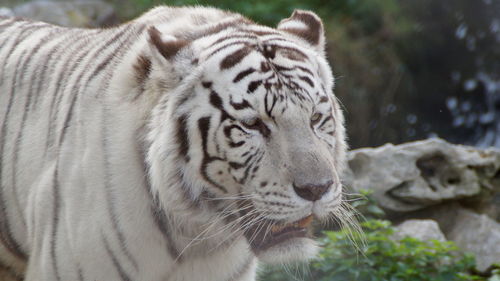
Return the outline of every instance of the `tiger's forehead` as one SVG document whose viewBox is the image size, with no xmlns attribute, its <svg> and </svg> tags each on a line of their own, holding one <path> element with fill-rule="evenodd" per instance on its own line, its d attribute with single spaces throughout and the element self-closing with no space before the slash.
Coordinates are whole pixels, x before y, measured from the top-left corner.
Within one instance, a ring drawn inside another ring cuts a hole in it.
<svg viewBox="0 0 500 281">
<path fill-rule="evenodd" d="M 316 56 L 294 42 L 287 39 L 279 33 L 270 33 L 263 36 L 257 36 L 251 33 L 237 33 L 229 37 L 220 38 L 210 45 L 201 56 L 205 67 L 204 80 L 211 82 L 220 95 L 229 95 L 230 99 L 251 101 L 255 100 L 270 99 L 272 95 L 273 104 L 287 102 L 297 104 L 302 107 L 315 102 L 327 93 L 317 72 Z"/>
<path fill-rule="evenodd" d="M 274 60 L 278 59 L 276 55 L 279 53 L 282 57 L 299 62 L 304 62 L 314 57 L 307 49 L 302 47 L 289 36 L 286 36 L 280 32 L 272 29 L 266 30 L 237 30 L 220 33 L 208 40 L 204 40 L 205 42 L 200 58 L 203 60 L 208 61 L 214 57 L 218 57 L 222 54 L 225 62 L 220 65 L 221 70 L 227 69 L 233 67 L 250 54 L 254 52 L 258 53 L 264 58 L 268 60 Z M 228 56 L 226 55 L 232 53 Z"/>
</svg>

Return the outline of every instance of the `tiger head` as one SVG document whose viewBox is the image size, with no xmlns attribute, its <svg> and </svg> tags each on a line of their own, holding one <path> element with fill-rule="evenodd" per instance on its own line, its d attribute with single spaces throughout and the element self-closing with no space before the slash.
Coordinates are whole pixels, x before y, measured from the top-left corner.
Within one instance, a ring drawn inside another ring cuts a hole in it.
<svg viewBox="0 0 500 281">
<path fill-rule="evenodd" d="M 270 262 L 282 262 L 307 259 L 315 254 L 316 248 L 308 230 L 311 220 L 326 221 L 340 211 L 342 192 L 340 176 L 344 166 L 346 148 L 343 116 L 332 90 L 333 76 L 324 55 L 324 35 L 322 22 L 313 12 L 295 11 L 290 18 L 282 20 L 275 29 L 257 25 L 236 14 L 198 34 L 163 35 L 160 28 L 150 28 L 149 33 L 153 65 L 152 75 L 158 75 L 158 85 L 176 84 L 165 93 L 156 107 L 151 125 L 148 159 L 153 187 L 164 207 L 183 206 L 182 211 L 200 207 L 206 213 L 225 220 L 223 224 L 235 226 L 247 239 L 252 250 L 260 259 Z M 188 200 L 194 206 L 181 205 Z M 173 186 L 183 191 L 172 191 Z"/>
</svg>

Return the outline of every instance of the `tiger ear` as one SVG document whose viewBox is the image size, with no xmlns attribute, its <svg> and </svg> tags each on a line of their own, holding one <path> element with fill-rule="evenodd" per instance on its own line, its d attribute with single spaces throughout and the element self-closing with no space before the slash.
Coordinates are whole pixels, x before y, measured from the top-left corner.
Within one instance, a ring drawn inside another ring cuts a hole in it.
<svg viewBox="0 0 500 281">
<path fill-rule="evenodd" d="M 156 27 L 153 26 L 148 29 L 149 39 L 149 43 L 151 47 L 152 51 L 154 55 L 159 55 L 168 61 L 172 61 L 182 48 L 189 44 L 189 41 L 183 40 L 184 39 L 179 39 L 173 36 L 167 36 L 162 34 Z"/>
<path fill-rule="evenodd" d="M 324 52 L 325 39 L 324 30 L 323 24 L 320 18 L 314 12 L 302 10 L 295 10 L 289 18 L 281 20 L 277 27 L 277 29 L 294 35 L 302 39 L 312 46 L 315 50 L 321 54 L 325 53 Z"/>
</svg>

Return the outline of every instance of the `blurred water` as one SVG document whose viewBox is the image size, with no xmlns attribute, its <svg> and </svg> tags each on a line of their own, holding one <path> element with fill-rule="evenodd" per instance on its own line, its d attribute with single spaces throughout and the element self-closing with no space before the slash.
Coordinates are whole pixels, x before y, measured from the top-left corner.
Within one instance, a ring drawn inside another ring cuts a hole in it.
<svg viewBox="0 0 500 281">
<path fill-rule="evenodd" d="M 478 136 L 476 141 L 476 145 L 481 147 L 492 146 L 500 147 L 500 79 L 498 80 L 493 79 L 488 73 L 478 73 L 477 78 L 485 87 L 485 98 L 486 110 L 483 112 L 479 112 L 479 117 L 478 121 L 480 125 L 479 129 L 477 130 Z M 481 126 L 485 127 L 481 130 Z"/>
<path fill-rule="evenodd" d="M 481 13 L 484 17 L 480 20 L 484 23 L 479 25 L 475 20 L 461 18 L 455 30 L 455 36 L 458 41 L 464 42 L 466 47 L 474 56 L 474 64 L 472 68 L 477 72 L 464 75 L 458 71 L 451 73 L 452 82 L 462 89 L 456 96 L 451 96 L 446 99 L 446 105 L 452 117 L 452 126 L 458 129 L 458 140 L 464 143 L 475 145 L 481 147 L 487 147 L 491 146 L 500 147 L 500 62 L 498 58 L 498 50 L 500 50 L 500 13 Z M 491 0 L 482 0 L 486 5 L 492 7 L 493 11 L 498 9 L 498 3 Z M 488 42 L 488 44 L 477 45 L 478 41 Z M 473 30 L 469 26 L 476 26 Z"/>
</svg>

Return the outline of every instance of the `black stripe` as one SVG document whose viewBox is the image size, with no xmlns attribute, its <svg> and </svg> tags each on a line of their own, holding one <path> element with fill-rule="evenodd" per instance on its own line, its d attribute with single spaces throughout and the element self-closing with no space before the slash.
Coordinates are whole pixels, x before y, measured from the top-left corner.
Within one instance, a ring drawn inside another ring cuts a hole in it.
<svg viewBox="0 0 500 281">
<path fill-rule="evenodd" d="M 83 272 L 81 268 L 78 266 L 78 273 L 77 271 L 78 275 L 78 281 L 83 281 L 85 280 L 83 276 Z"/>
<path fill-rule="evenodd" d="M 70 40 L 66 40 L 66 45 L 62 45 L 58 44 L 55 45 L 51 48 L 49 53 L 44 55 L 45 60 L 39 64 L 42 68 L 40 77 L 39 77 L 36 89 L 37 89 L 38 93 L 39 94 L 35 95 L 35 99 L 33 103 L 35 107 L 38 103 L 38 99 L 41 94 L 42 87 L 42 83 L 45 82 L 45 75 L 48 74 L 50 75 L 52 72 L 48 70 L 49 61 L 51 60 L 54 54 L 59 48 L 63 48 L 63 50 L 66 46 L 74 43 L 74 41 Z M 64 39 L 59 41 L 57 42 L 59 43 L 64 43 L 60 41 L 62 41 L 68 37 L 69 33 L 60 32 L 58 38 L 51 39 L 54 40 Z M 55 63 L 54 68 L 57 64 L 58 60 L 54 60 Z M 51 107 L 53 106 L 53 102 L 51 102 Z M 60 80 L 56 80 L 57 83 Z M 54 94 L 55 96 L 55 91 Z"/>
<path fill-rule="evenodd" d="M 229 142 L 230 147 L 234 148 L 239 147 L 245 144 L 247 142 L 243 141 L 238 141 L 240 142 Z"/>
<path fill-rule="evenodd" d="M 308 69 L 304 67 L 300 66 L 296 66 L 294 67 L 300 70 L 309 74 L 314 77 L 313 72 Z"/>
<path fill-rule="evenodd" d="M 30 58 L 28 54 L 28 49 L 24 49 L 17 60 L 16 66 L 13 72 L 12 82 L 11 95 L 16 95 L 17 97 L 21 97 L 21 91 L 14 91 L 16 84 L 22 85 L 22 74 L 25 70 L 25 66 L 27 62 Z M 14 196 L 14 203 L 21 218 L 24 218 L 24 214 L 20 205 L 18 192 L 16 188 L 17 183 L 16 182 L 17 169 L 18 147 L 19 140 L 20 139 L 16 138 L 14 144 L 14 148 L 13 148 L 15 152 L 12 156 L 11 162 L 13 170 L 11 174 L 12 178 L 12 188 Z M 26 223 L 24 219 L 21 219 L 21 223 L 26 227 Z M 12 134 L 16 134 L 13 131 Z M 23 111 L 23 116 L 25 113 Z"/>
<path fill-rule="evenodd" d="M 332 115 L 329 115 L 328 117 L 323 120 L 323 121 L 319 126 L 319 128 L 323 127 L 323 126 L 327 121 L 332 120 L 333 120 L 333 119 Z"/>
<path fill-rule="evenodd" d="M 246 166 L 247 165 L 245 170 L 244 173 L 243 178 L 242 178 L 238 181 L 240 184 L 244 184 L 248 177 L 250 171 L 254 164 L 258 161 L 260 161 L 259 157 L 258 159 L 258 153 L 259 155 L 260 151 L 256 151 L 255 153 L 249 156 L 245 162 Z"/>
<path fill-rule="evenodd" d="M 242 17 L 238 17 L 229 21 L 218 23 L 205 29 L 200 32 L 196 32 L 188 36 L 187 35 L 187 39 L 192 41 L 197 39 L 218 33 L 219 33 L 230 28 L 235 28 L 233 29 L 239 28 L 244 25 L 252 24 L 254 23 L 247 19 Z"/>
<path fill-rule="evenodd" d="M 231 138 L 231 131 L 234 129 L 236 129 L 244 133 L 246 133 L 245 130 L 243 130 L 240 126 L 236 125 L 231 125 L 224 128 L 224 133 L 227 138 Z"/>
<path fill-rule="evenodd" d="M 106 195 L 108 204 L 108 212 L 110 216 L 114 232 L 116 233 L 120 247 L 122 251 L 136 269 L 138 269 L 138 263 L 128 250 L 123 232 L 120 226 L 115 212 L 114 201 L 111 194 L 112 186 L 110 179 L 110 168 L 109 157 L 106 152 L 108 151 L 107 135 L 108 127 L 105 122 L 102 127 L 103 131 L 102 133 L 104 137 L 102 139 L 103 146 L 104 170 Z M 110 56 L 107 56 L 104 61 L 95 68 L 92 74 L 88 77 L 83 86 L 86 87 L 93 78 L 109 64 L 111 60 Z M 73 97 L 71 107 L 75 104 L 77 99 L 80 94 L 78 90 L 84 72 L 81 72 L 76 83 L 73 88 Z M 115 37 L 122 35 L 126 31 L 130 33 L 122 43 L 125 45 L 123 46 L 118 46 L 115 48 L 121 47 L 123 51 L 127 48 L 123 47 L 127 46 L 135 30 L 128 28 L 126 28 L 119 32 Z M 63 134 L 68 126 L 72 116 L 72 107 L 67 115 L 64 128 L 63 129 Z M 113 56 L 117 55 L 117 52 L 110 52 Z M 104 49 L 105 45 L 99 49 Z M 105 112 L 103 116 L 107 116 Z"/>
<path fill-rule="evenodd" d="M 247 93 L 253 93 L 262 83 L 261 79 L 256 81 L 252 81 L 251 84 L 250 82 L 247 88 Z"/>
<path fill-rule="evenodd" d="M 234 83 L 236 83 L 238 82 L 247 76 L 256 71 L 255 70 L 255 69 L 250 67 L 250 68 L 247 69 L 237 74 L 237 75 L 233 80 Z"/>
<path fill-rule="evenodd" d="M 56 243 L 57 239 L 57 231 L 59 223 L 60 196 L 59 192 L 58 169 L 58 165 L 57 163 L 53 177 L 53 203 L 52 226 L 52 232 L 50 242 L 50 252 L 52 268 L 57 281 L 61 281 L 60 275 L 58 270 L 57 259 L 56 249 L 57 245 Z"/>
<path fill-rule="evenodd" d="M 207 60 L 211 57 L 225 49 L 231 47 L 231 46 L 240 45 L 247 45 L 250 43 L 247 41 L 235 41 L 230 43 L 229 43 L 222 46 L 213 51 L 206 56 L 205 60 Z"/>
<path fill-rule="evenodd" d="M 302 62 L 306 60 L 308 58 L 302 55 L 304 54 L 298 52 L 290 50 L 292 49 L 287 49 L 285 50 L 281 50 L 280 54 L 285 57 L 291 60 Z"/>
<path fill-rule="evenodd" d="M 17 36 L 13 38 L 14 42 L 10 48 L 7 52 L 8 53 L 2 57 L 6 58 L 0 63 L 0 69 L 2 72 L 0 72 L 0 85 L 3 85 L 4 77 L 5 76 L 3 72 L 5 70 L 9 59 L 13 52 L 15 51 L 16 47 L 19 47 L 20 42 L 27 38 L 27 37 L 31 35 L 34 31 L 33 29 L 38 28 L 38 26 L 34 26 L 32 25 L 25 28 L 15 35 Z M 22 25 L 17 28 L 24 26 Z M 23 37 L 21 36 L 26 35 Z"/>
<path fill-rule="evenodd" d="M 125 238 L 122 230 L 119 224 L 116 214 L 114 199 L 112 195 L 112 188 L 110 172 L 111 168 L 110 167 L 109 157 L 107 152 L 109 148 L 107 134 L 108 130 L 107 129 L 108 127 L 105 119 L 102 126 L 103 133 L 102 142 L 103 151 L 104 167 L 104 180 L 106 199 L 108 203 L 107 208 L 111 221 L 113 229 L 118 239 L 119 244 L 121 249 L 125 255 L 136 269 L 138 269 L 138 263 L 127 248 Z"/>
<path fill-rule="evenodd" d="M 89 44 L 92 42 L 94 43 L 98 40 L 89 41 L 89 38 L 91 38 L 92 34 L 87 33 L 80 37 L 79 37 L 77 42 L 80 42 L 80 46 L 76 47 L 78 53 L 74 54 L 79 56 L 76 57 L 72 55 L 68 56 L 64 64 L 64 69 L 60 75 L 64 75 L 65 81 L 70 81 L 73 74 L 77 75 L 76 71 L 80 66 L 80 72 L 78 76 L 77 80 L 74 84 L 58 82 L 56 90 L 54 93 L 57 97 L 57 101 L 55 105 L 55 109 L 58 110 L 66 92 L 66 88 L 71 87 L 71 92 L 75 92 L 77 83 L 82 76 L 89 71 L 89 67 L 91 63 L 95 63 L 97 59 L 91 59 L 85 67 L 81 67 L 80 62 L 85 58 L 91 56 L 95 56 L 99 53 L 111 43 L 114 41 L 110 40 L 102 44 L 100 48 L 96 50 L 95 48 L 98 43 L 94 45 Z M 54 115 L 52 115 L 51 119 L 57 119 L 59 111 L 55 111 Z M 72 66 L 67 70 L 68 65 Z M 64 85 L 64 87 L 60 88 L 61 85 Z M 93 30 L 99 32 L 101 30 Z M 98 34 L 102 36 L 104 34 Z M 55 81 L 61 81 L 59 79 Z"/>
<path fill-rule="evenodd" d="M 270 92 L 267 92 L 265 98 L 265 104 L 264 102 L 266 114 L 270 117 L 274 119 L 272 115 L 272 112 L 276 104 L 278 99 L 276 95 L 274 95 Z M 272 102 L 270 106 L 268 102 L 269 98 L 273 99 L 272 100 Z"/>
<path fill-rule="evenodd" d="M 189 162 L 190 158 L 188 154 L 189 148 L 189 138 L 187 126 L 187 121 L 188 117 L 185 115 L 183 115 L 177 119 L 176 126 L 176 135 L 175 135 L 177 143 L 179 146 L 179 152 L 180 156 L 184 158 L 186 162 Z"/>
<path fill-rule="evenodd" d="M 229 41 L 232 39 L 248 39 L 249 41 L 258 38 L 250 34 L 234 34 L 236 35 L 231 35 L 222 37 L 218 39 L 207 47 L 207 49 L 212 47 L 218 44 L 223 42 L 226 43 L 225 41 Z M 241 40 L 238 41 L 242 42 Z M 247 40 L 246 42 L 248 42 Z"/>
<path fill-rule="evenodd" d="M 74 34 L 69 34 L 64 47 L 69 48 L 68 45 L 79 44 L 77 48 L 78 52 L 76 54 L 68 53 L 64 62 L 63 61 L 63 66 L 55 80 L 56 86 L 55 90 L 51 94 L 52 99 L 50 105 L 48 115 L 49 115 L 49 119 L 47 127 L 47 135 L 45 151 L 48 151 L 50 147 L 54 144 L 56 138 L 53 134 L 55 131 L 55 125 L 58 113 L 59 106 L 62 100 L 64 91 L 60 88 L 64 83 L 68 81 L 75 68 L 78 64 L 77 62 L 83 58 L 86 53 L 86 49 L 85 46 L 90 47 L 87 41 L 89 39 L 86 35 L 76 38 L 72 38 Z M 50 57 L 60 50 L 56 47 L 51 51 Z M 75 54 L 77 56 L 77 60 L 73 59 Z M 71 63 L 72 68 L 67 70 Z M 57 68 L 57 63 L 53 66 Z"/>
<path fill-rule="evenodd" d="M 125 27 L 124 31 L 128 33 L 118 46 L 115 46 L 115 48 L 118 48 L 118 51 L 111 52 L 104 60 L 101 64 L 97 66 L 97 67 L 84 84 L 87 85 L 91 81 L 113 61 L 117 58 L 122 60 L 122 55 L 130 48 L 130 44 L 132 40 L 137 39 L 137 34 L 141 34 L 145 30 L 146 26 L 142 25 L 138 26 L 139 27 L 129 25 Z M 109 85 L 110 79 L 112 77 L 107 77 L 109 78 L 104 80 L 105 85 L 106 89 Z M 117 34 L 116 37 L 117 39 L 122 38 L 121 34 Z"/>
<path fill-rule="evenodd" d="M 146 144 L 143 144 L 142 148 L 140 151 L 143 161 L 142 161 L 146 184 L 144 185 L 147 193 L 150 199 L 151 205 L 150 211 L 154 221 L 157 227 L 164 237 L 166 244 L 167 250 L 174 261 L 182 261 L 179 250 L 175 246 L 175 244 L 172 238 L 172 234 L 170 231 L 170 224 L 164 211 L 158 202 L 153 193 L 151 186 L 149 174 L 149 170 L 150 170 L 148 162 L 146 160 Z"/>
<path fill-rule="evenodd" d="M 271 46 L 269 47 L 276 48 L 282 50 L 286 50 L 288 51 L 295 52 L 299 55 L 305 58 L 308 58 L 308 56 L 304 53 L 298 49 L 294 48 L 295 47 L 286 46 L 275 44 L 266 43 L 266 46 Z M 287 41 L 289 40 L 284 40 Z"/>
<path fill-rule="evenodd" d="M 63 69 L 60 73 L 59 78 L 65 77 L 64 78 L 65 83 L 59 79 L 57 80 L 58 82 L 56 89 L 53 94 L 54 98 L 53 102 L 56 100 L 55 104 L 51 103 L 51 106 L 49 112 L 49 116 L 48 133 L 50 137 L 55 130 L 56 132 L 55 128 L 59 114 L 60 105 L 64 96 L 65 90 L 69 83 L 71 76 L 74 72 L 79 62 L 87 53 L 85 48 L 82 47 L 89 45 L 87 41 L 89 39 L 85 36 L 80 39 L 81 43 L 76 49 L 80 51 L 83 50 L 81 54 L 75 60 L 73 56 L 69 55 L 64 63 Z M 76 95 L 74 95 L 71 100 L 71 103 L 63 124 L 62 130 L 60 134 L 58 144 L 61 145 L 65 137 L 67 128 L 70 120 L 72 116 L 74 105 L 76 101 Z M 67 67 L 71 64 L 71 67 L 68 71 Z M 64 84 L 63 88 L 59 87 Z"/>
<path fill-rule="evenodd" d="M 309 77 L 303 76 L 298 76 L 299 80 L 300 79 L 308 84 L 309 84 L 309 86 L 313 88 L 314 87 L 314 83 L 313 82 Z"/>
<path fill-rule="evenodd" d="M 210 89 L 212 85 L 212 82 L 208 81 L 204 81 L 203 83 L 202 81 L 202 86 L 205 88 Z"/>
<path fill-rule="evenodd" d="M 109 157 L 107 154 L 108 148 L 107 137 L 108 127 L 105 122 L 102 127 L 103 131 L 102 133 L 104 137 L 102 139 L 103 146 L 104 170 L 106 195 L 108 204 L 108 212 L 110 216 L 114 232 L 116 233 L 120 247 L 122 251 L 136 269 L 138 269 L 138 264 L 126 246 L 125 238 L 122 230 L 120 227 L 115 211 L 114 203 L 111 192 L 112 190 L 112 185 L 110 181 L 110 168 Z M 131 28 L 126 27 L 115 35 L 110 42 L 114 41 L 126 32 L 128 32 L 126 39 L 122 42 L 123 46 L 117 46 L 114 48 L 121 48 L 121 52 L 111 52 L 112 56 L 107 56 L 102 63 L 97 66 L 82 86 L 85 87 L 89 84 L 92 79 L 110 63 L 113 56 L 119 57 L 119 54 L 128 48 L 128 44 L 135 33 L 135 30 Z M 87 73 L 87 67 L 85 67 L 78 77 L 77 81 L 73 86 L 73 98 L 71 103 L 70 110 L 67 114 L 65 121 L 65 125 L 62 133 L 65 134 L 66 130 L 73 115 L 73 107 L 77 99 L 80 95 L 80 91 L 77 90 L 80 88 L 80 83 L 84 73 Z M 98 51 L 100 52 L 108 46 L 105 43 Z M 144 26 L 140 26 L 140 30 L 144 30 Z M 65 139 L 61 137 L 61 145 Z M 107 116 L 105 112 L 103 116 Z M 89 64 L 93 62 L 90 60 Z"/>
<path fill-rule="evenodd" d="M 281 35 L 281 33 L 273 31 L 268 31 L 248 29 L 245 31 L 251 32 L 259 36 L 277 35 Z"/>
<path fill-rule="evenodd" d="M 13 165 L 13 171 L 12 184 L 14 191 L 14 197 L 17 204 L 22 217 L 24 217 L 24 213 L 22 212 L 19 204 L 17 188 L 17 181 L 16 177 L 17 175 L 18 161 L 19 151 L 22 140 L 25 125 L 29 111 L 29 109 L 33 92 L 33 83 L 29 83 L 29 87 L 25 104 L 21 122 L 20 128 L 14 143 Z M 32 59 L 40 50 L 41 45 L 51 38 L 54 32 L 52 32 L 41 38 L 37 45 L 32 48 L 30 53 L 26 55 L 28 59 L 21 63 L 21 70 L 25 70 L 20 78 L 20 84 L 22 85 L 25 78 L 27 72 L 26 69 L 29 69 L 29 65 Z M 25 221 L 21 220 L 23 224 L 26 225 Z M 22 60 L 22 55 L 20 60 Z"/>
<path fill-rule="evenodd" d="M 58 143 L 60 147 L 63 145 L 66 134 L 69 127 L 69 124 L 73 116 L 74 106 L 75 106 L 78 95 L 73 95 L 67 114 L 66 114 L 62 129 L 62 130 L 59 137 L 59 141 Z"/>
<path fill-rule="evenodd" d="M 214 91 L 211 91 L 209 99 L 210 99 L 210 104 L 221 111 L 224 111 L 223 101 L 222 100 L 218 94 Z"/>
<path fill-rule="evenodd" d="M 220 185 L 209 178 L 207 172 L 208 164 L 213 161 L 222 160 L 221 158 L 215 157 L 210 156 L 208 152 L 208 137 L 210 126 L 210 117 L 203 117 L 198 120 L 198 127 L 202 140 L 202 147 L 204 154 L 202 162 L 200 169 L 200 172 L 205 180 L 213 185 L 225 193 L 228 192 L 226 188 Z"/>
<path fill-rule="evenodd" d="M 227 163 L 229 164 L 229 166 L 233 169 L 237 170 L 243 168 L 245 165 L 245 163 L 240 163 L 231 161 Z"/>
<path fill-rule="evenodd" d="M 105 247 L 107 253 L 111 259 L 114 266 L 116 270 L 119 275 L 121 280 L 126 281 L 132 281 L 132 280 L 129 276 L 124 270 L 113 252 L 111 249 L 109 244 L 104 234 L 102 232 L 101 234 L 102 240 Z"/>
<path fill-rule="evenodd" d="M 41 45 L 47 43 L 47 41 L 51 41 L 58 37 L 61 33 L 59 32 L 59 28 L 54 28 L 51 32 L 47 34 L 44 38 L 40 39 L 40 41 L 34 49 L 32 49 L 35 50 L 32 54 L 28 55 L 30 60 L 44 47 Z M 28 95 L 30 98 L 33 94 L 33 88 L 37 89 L 37 92 L 40 91 L 41 83 L 44 80 L 39 79 L 38 84 L 37 82 L 38 87 L 34 88 L 35 82 L 33 81 L 37 78 L 40 78 L 40 75 L 38 75 L 40 68 L 45 66 L 38 62 L 37 63 L 36 67 L 34 71 L 30 73 L 32 77 L 31 82 L 30 84 L 29 82 L 29 88 Z M 24 108 L 27 112 L 31 106 L 31 104 L 28 104 L 28 107 Z M 37 94 L 34 99 L 38 98 Z M 23 75 L 22 80 L 24 80 L 25 76 L 24 77 Z M 29 63 L 28 61 L 28 65 L 29 67 Z"/>
<path fill-rule="evenodd" d="M 324 103 L 328 102 L 328 98 L 325 96 L 321 96 L 320 100 L 319 98 L 319 103 Z"/>
<path fill-rule="evenodd" d="M 151 72 L 152 68 L 152 63 L 150 58 L 144 55 L 139 55 L 136 60 L 135 64 L 133 66 L 134 69 L 136 82 L 139 84 L 139 89 L 136 91 L 138 92 L 132 99 L 132 101 L 136 101 L 145 91 L 146 82 Z"/>
<path fill-rule="evenodd" d="M 5 208 L 5 202 L 3 194 L 4 186 L 0 186 L 0 203 L 5 220 L 2 220 L 2 224 L 0 230 L 0 236 L 5 245 L 8 250 L 21 259 L 26 259 L 27 255 L 22 250 L 19 243 L 14 238 L 11 231 L 7 211 Z M 9 93 L 9 99 L 4 119 L 2 125 L 0 139 L 0 181 L 3 177 L 4 157 L 4 148 L 6 141 L 6 137 L 11 109 L 14 102 L 14 90 L 16 83 L 17 75 L 13 75 L 13 83 Z M 18 34 L 12 47 L 9 51 L 4 62 L 4 63 L 8 62 L 8 59 L 14 51 L 14 47 L 31 34 L 37 26 L 30 26 Z M 16 74 L 18 70 L 19 64 L 16 64 L 16 68 L 14 72 Z M 31 31 L 24 37 L 22 37 L 25 31 Z"/>
<path fill-rule="evenodd" d="M 212 90 L 210 94 L 209 101 L 210 99 L 210 104 L 216 108 L 221 112 L 221 116 L 220 118 L 221 122 L 227 119 L 234 120 L 236 119 L 228 113 L 227 112 L 224 108 L 223 102 L 219 95 L 214 91 Z"/>
<path fill-rule="evenodd" d="M 81 72 L 79 74 L 75 83 L 71 85 L 72 89 L 72 95 L 70 107 L 66 115 L 63 125 L 61 133 L 60 140 L 59 144 L 61 145 L 68 128 L 71 120 L 73 116 L 73 109 L 79 96 L 79 91 L 81 79 L 82 79 L 84 74 L 88 72 L 88 67 L 95 61 L 90 60 L 86 66 L 86 67 L 81 68 Z M 110 63 L 112 58 L 117 55 L 117 52 L 111 52 L 111 55 L 107 56 L 100 64 L 95 67 L 93 73 L 88 77 L 86 81 L 83 85 L 86 87 L 90 82 L 101 71 Z M 125 28 L 119 32 L 109 41 L 92 53 L 94 54 L 99 53 L 103 51 L 110 46 L 107 45 L 115 41 L 122 35 L 126 32 L 130 32 L 129 33 L 126 40 L 127 42 L 134 30 Z M 62 94 L 61 94 L 57 104 L 55 108 L 59 108 L 59 104 L 62 99 Z M 64 93 L 64 89 L 60 91 Z M 73 61 L 78 63 L 78 60 Z M 90 55 L 91 54 L 85 53 L 84 54 Z M 122 45 L 121 48 L 125 49 Z M 75 63 L 73 66 L 77 66 Z M 71 71 L 73 72 L 73 68 Z"/>
<path fill-rule="evenodd" d="M 282 72 L 292 71 L 292 72 L 296 70 L 292 67 L 286 67 L 282 65 L 277 64 L 273 64 L 273 66 L 277 71 Z M 282 75 L 283 75 L 283 73 L 279 73 Z"/>
<path fill-rule="evenodd" d="M 172 234 L 170 230 L 170 224 L 165 212 L 158 204 L 154 204 L 158 201 L 153 200 L 153 204 L 151 208 L 151 212 L 155 223 L 160 231 L 164 237 L 166 244 L 167 250 L 173 259 L 178 262 L 182 262 L 182 256 L 180 256 L 180 252 L 175 246 L 175 244 L 172 238 Z"/>
<path fill-rule="evenodd" d="M 33 72 L 35 76 L 30 84 L 30 95 L 32 94 L 33 88 L 36 89 L 33 101 L 31 104 L 32 109 L 36 108 L 38 101 L 39 97 L 42 96 L 43 91 L 42 86 L 43 82 L 45 82 L 45 76 L 47 72 L 51 73 L 47 70 L 49 61 L 52 57 L 55 51 L 58 47 L 56 45 L 49 49 L 41 56 L 45 59 L 42 63 L 39 57 L 37 61 L 37 66 L 34 72 Z M 60 28 L 56 28 L 52 34 L 53 36 L 49 41 L 53 42 L 65 36 L 65 33 L 58 32 Z M 47 51 L 51 51 L 48 53 L 47 55 Z M 33 86 L 36 84 L 36 87 Z"/>
<path fill-rule="evenodd" d="M 230 100 L 230 105 L 236 110 L 242 110 L 248 108 L 253 108 L 249 102 L 247 100 L 243 99 L 243 101 L 239 103 L 233 102 L 234 101 Z"/>
<path fill-rule="evenodd" d="M 248 45 L 235 51 L 223 59 L 220 64 L 220 69 L 222 70 L 234 67 L 236 65 L 244 59 L 247 55 L 251 53 L 252 50 Z"/>
<path fill-rule="evenodd" d="M 0 240 L 7 250 L 17 257 L 23 260 L 27 260 L 27 255 L 22 251 L 20 247 L 14 239 L 10 230 L 7 211 L 6 209 L 5 202 L 3 194 L 3 188 L 0 188 Z"/>
<path fill-rule="evenodd" d="M 208 156 L 208 136 L 210 125 L 210 117 L 203 117 L 198 120 L 198 126 L 202 140 L 202 148 L 205 155 Z"/>
</svg>

